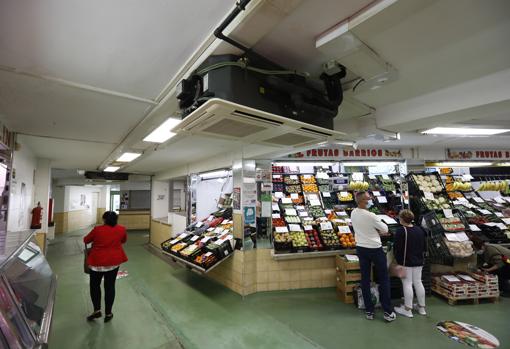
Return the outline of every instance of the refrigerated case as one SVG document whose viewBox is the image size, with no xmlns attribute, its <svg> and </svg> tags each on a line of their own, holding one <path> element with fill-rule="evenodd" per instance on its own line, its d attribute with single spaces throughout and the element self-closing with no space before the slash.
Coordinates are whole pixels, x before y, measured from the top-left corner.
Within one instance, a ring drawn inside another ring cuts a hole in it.
<svg viewBox="0 0 510 349">
<path fill-rule="evenodd" d="M 35 232 L 31 230 L 8 234 L 5 244 L 0 252 L 0 348 L 46 348 L 48 341 L 55 297 L 56 283 L 56 277 L 49 265 L 43 253 L 35 241 Z"/>
</svg>

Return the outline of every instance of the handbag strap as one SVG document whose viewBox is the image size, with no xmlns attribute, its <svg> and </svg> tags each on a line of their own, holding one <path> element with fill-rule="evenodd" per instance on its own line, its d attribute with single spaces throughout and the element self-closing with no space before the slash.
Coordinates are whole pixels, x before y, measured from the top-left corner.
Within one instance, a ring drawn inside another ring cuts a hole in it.
<svg viewBox="0 0 510 349">
<path fill-rule="evenodd" d="M 407 249 L 408 235 L 407 229 L 404 225 L 405 237 L 405 244 L 404 253 L 403 266 L 405 266 L 406 262 Z"/>
</svg>

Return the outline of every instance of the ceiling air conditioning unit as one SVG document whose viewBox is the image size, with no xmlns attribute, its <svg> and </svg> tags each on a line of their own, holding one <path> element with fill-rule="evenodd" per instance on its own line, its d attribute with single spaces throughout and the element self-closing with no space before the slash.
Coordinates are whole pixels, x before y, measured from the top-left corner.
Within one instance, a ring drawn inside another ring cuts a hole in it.
<svg viewBox="0 0 510 349">
<path fill-rule="evenodd" d="M 335 69 L 321 75 L 323 87 L 319 84 L 311 84 L 306 75 L 295 71 L 286 70 L 262 57 L 253 54 L 242 56 L 228 55 L 210 56 L 188 79 L 182 80 L 177 89 L 177 96 L 183 118 L 193 112 L 209 99 L 218 98 L 305 123 L 333 130 L 333 121 L 338 113 L 338 109 L 343 99 L 341 80 L 345 75 L 345 68 L 338 64 Z"/>
<path fill-rule="evenodd" d="M 288 148 L 301 147 L 326 142 L 334 142 L 350 140 L 345 133 L 291 119 L 221 99 L 214 98 L 208 100 L 185 118 L 171 131 L 180 134 L 198 135 L 237 141 L 243 144 L 261 144 L 281 148 Z"/>
</svg>

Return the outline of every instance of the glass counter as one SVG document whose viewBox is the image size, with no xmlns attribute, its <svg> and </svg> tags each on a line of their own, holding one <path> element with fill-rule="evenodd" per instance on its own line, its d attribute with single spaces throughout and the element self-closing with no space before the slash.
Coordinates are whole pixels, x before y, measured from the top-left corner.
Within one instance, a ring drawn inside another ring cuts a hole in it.
<svg viewBox="0 0 510 349">
<path fill-rule="evenodd" d="M 0 343 L 6 348 L 39 348 L 47 346 L 55 296 L 56 278 L 39 246 L 35 242 L 34 233 L 29 231 L 14 233 L 9 233 L 5 245 L 0 256 Z"/>
</svg>

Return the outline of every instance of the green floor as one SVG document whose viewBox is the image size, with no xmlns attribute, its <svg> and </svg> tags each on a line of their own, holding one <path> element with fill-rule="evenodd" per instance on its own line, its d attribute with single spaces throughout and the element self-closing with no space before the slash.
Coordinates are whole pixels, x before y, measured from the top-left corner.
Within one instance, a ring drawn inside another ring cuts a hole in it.
<svg viewBox="0 0 510 349">
<path fill-rule="evenodd" d="M 345 305 L 336 300 L 334 289 L 328 289 L 262 293 L 242 298 L 221 286 L 189 271 L 168 264 L 149 252 L 145 246 L 148 236 L 145 232 L 130 233 L 126 250 L 130 260 L 123 268 L 128 270 L 130 276 L 117 281 L 117 297 L 114 309 L 115 318 L 108 325 L 101 322 L 87 323 L 84 318 L 91 311 L 86 274 L 82 273 L 82 231 L 56 238 L 49 247 L 48 258 L 59 279 L 59 283 L 50 344 L 50 349 L 108 348 L 137 349 L 190 348 L 365 348 L 373 346 L 379 349 L 400 347 L 419 348 L 463 348 L 441 334 L 434 327 L 439 320 L 458 320 L 480 326 L 499 338 L 502 348 L 510 348 L 510 300 L 504 299 L 498 304 L 448 306 L 444 301 L 433 297 L 428 299 L 430 317 L 398 318 L 395 323 L 387 324 L 380 319 L 369 322 L 351 305 Z"/>
</svg>

